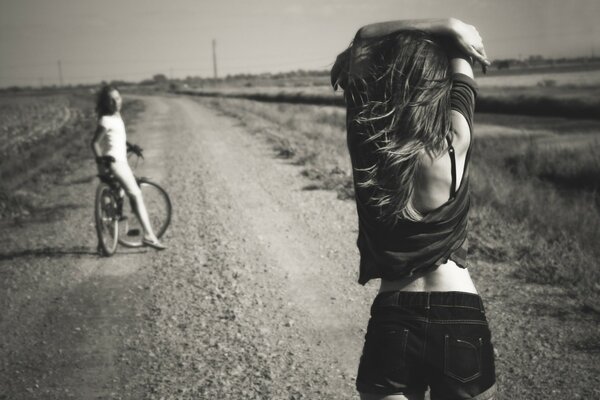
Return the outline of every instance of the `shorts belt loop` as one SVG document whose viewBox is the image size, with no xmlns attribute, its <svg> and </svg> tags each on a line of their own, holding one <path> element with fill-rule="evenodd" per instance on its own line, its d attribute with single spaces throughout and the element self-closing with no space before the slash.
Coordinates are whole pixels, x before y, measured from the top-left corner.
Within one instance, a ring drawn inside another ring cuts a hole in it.
<svg viewBox="0 0 600 400">
<path fill-rule="evenodd" d="M 430 294 L 432 293 L 428 292 L 427 291 L 426 302 L 426 307 L 425 307 L 428 311 L 430 308 Z"/>
<path fill-rule="evenodd" d="M 481 312 L 483 313 L 484 312 L 484 308 L 482 298 L 479 296 L 478 296 L 480 311 Z"/>
<path fill-rule="evenodd" d="M 393 302 L 394 305 L 399 305 L 400 301 L 400 292 L 398 291 L 394 293 L 394 297 Z"/>
</svg>

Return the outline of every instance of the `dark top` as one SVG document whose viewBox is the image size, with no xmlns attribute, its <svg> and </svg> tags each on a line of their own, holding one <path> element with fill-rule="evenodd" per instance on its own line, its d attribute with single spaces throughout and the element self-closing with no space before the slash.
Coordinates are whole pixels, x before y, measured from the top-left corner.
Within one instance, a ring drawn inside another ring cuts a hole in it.
<svg viewBox="0 0 600 400">
<path fill-rule="evenodd" d="M 364 153 L 355 116 L 359 109 L 347 93 L 347 141 L 352 163 L 355 186 L 355 194 L 359 224 L 359 231 L 357 243 L 360 253 L 360 268 L 359 283 L 364 284 L 371 279 L 380 278 L 388 280 L 397 280 L 410 276 L 415 273 L 427 272 L 451 259 L 462 267 L 466 267 L 467 241 L 467 219 L 470 203 L 468 165 L 471 145 L 467 152 L 463 176 L 460 187 L 455 192 L 456 173 L 453 147 L 449 147 L 452 169 L 453 183 L 450 198 L 444 205 L 427 213 L 420 221 L 400 220 L 393 226 L 384 223 L 377 218 L 378 210 L 369 203 L 370 189 L 357 186 L 357 171 L 371 165 L 373 155 Z M 472 137 L 472 123 L 475 101 L 478 91 L 475 81 L 464 74 L 454 74 L 451 96 L 451 109 L 460 112 L 468 122 Z"/>
</svg>

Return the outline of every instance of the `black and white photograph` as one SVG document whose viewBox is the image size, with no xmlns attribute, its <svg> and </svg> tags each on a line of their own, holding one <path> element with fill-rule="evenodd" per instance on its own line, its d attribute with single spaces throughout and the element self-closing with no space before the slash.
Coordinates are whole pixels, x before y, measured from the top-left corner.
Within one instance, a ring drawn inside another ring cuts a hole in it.
<svg viewBox="0 0 600 400">
<path fill-rule="evenodd" d="M 599 0 L 99 0 L 0 0 L 0 400 L 211 400 L 215 399 L 298 400 L 525 400 L 600 399 L 600 15 Z"/>
</svg>

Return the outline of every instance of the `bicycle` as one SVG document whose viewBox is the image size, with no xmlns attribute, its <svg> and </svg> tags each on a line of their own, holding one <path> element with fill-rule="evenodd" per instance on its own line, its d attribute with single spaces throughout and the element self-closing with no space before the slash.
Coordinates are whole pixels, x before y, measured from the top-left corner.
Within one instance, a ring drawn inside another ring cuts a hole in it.
<svg viewBox="0 0 600 400">
<path fill-rule="evenodd" d="M 125 192 L 116 178 L 112 173 L 97 175 L 100 181 L 96 190 L 95 203 L 95 221 L 99 242 L 98 250 L 106 257 L 115 254 L 118 244 L 131 248 L 143 247 L 143 230 L 136 216 L 131 202 L 125 202 Z M 145 177 L 134 176 L 142 192 L 142 196 L 147 209 L 151 224 L 158 238 L 164 235 L 171 221 L 172 207 L 170 199 L 166 191 L 156 183 Z M 127 154 L 136 154 L 138 159 L 143 157 L 141 147 L 128 144 Z M 100 159 L 108 166 L 115 160 L 110 156 L 105 156 Z"/>
</svg>

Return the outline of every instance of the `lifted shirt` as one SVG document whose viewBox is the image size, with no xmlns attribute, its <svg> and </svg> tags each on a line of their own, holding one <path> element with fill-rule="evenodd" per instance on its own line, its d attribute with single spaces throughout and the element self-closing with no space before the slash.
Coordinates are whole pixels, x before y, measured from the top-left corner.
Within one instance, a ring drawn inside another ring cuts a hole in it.
<svg viewBox="0 0 600 400">
<path fill-rule="evenodd" d="M 435 268 L 451 259 L 459 266 L 466 267 L 467 245 L 467 223 L 470 204 L 468 165 L 472 143 L 467 152 L 462 180 L 460 186 L 452 198 L 438 208 L 425 214 L 421 220 L 416 221 L 404 219 L 391 226 L 377 219 L 378 209 L 369 203 L 370 194 L 368 189 L 357 186 L 357 172 L 371 165 L 373 160 L 374 154 L 366 154 L 359 132 L 360 128 L 355 118 L 360 106 L 360 99 L 356 99 L 348 88 L 348 81 L 343 82 L 332 74 L 332 82 L 344 87 L 347 106 L 347 142 L 352 162 L 359 229 L 357 244 L 360 252 L 360 264 L 359 283 L 364 284 L 371 279 L 380 278 L 388 280 L 398 280 L 416 273 L 426 272 Z M 475 81 L 464 74 L 454 74 L 450 108 L 462 114 L 468 122 L 471 136 L 473 131 L 472 124 L 475 101 L 478 91 Z"/>
</svg>

